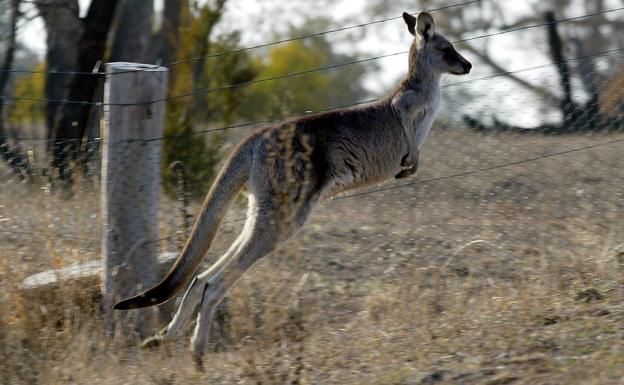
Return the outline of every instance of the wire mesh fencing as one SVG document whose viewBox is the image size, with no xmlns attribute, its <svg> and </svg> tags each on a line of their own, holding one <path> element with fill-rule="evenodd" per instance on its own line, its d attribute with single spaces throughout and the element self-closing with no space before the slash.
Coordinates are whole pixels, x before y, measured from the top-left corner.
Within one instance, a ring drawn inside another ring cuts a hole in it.
<svg viewBox="0 0 624 385">
<path fill-rule="evenodd" d="M 242 284 L 232 313 L 245 315 L 231 318 L 222 345 L 259 346 L 265 338 L 289 339 L 293 349 L 257 360 L 274 369 L 284 354 L 295 362 L 301 342 L 307 338 L 331 346 L 348 345 L 344 330 L 351 330 L 359 323 L 376 328 L 392 315 L 433 341 L 436 337 L 430 322 L 438 322 L 441 329 L 468 322 L 487 323 L 489 310 L 499 311 L 503 320 L 527 316 L 515 304 L 536 301 L 547 293 L 573 292 L 590 303 L 594 292 L 581 290 L 588 286 L 611 291 L 622 268 L 624 200 L 624 96 L 617 84 L 622 50 L 616 48 L 467 80 L 448 79 L 442 87 L 443 99 L 441 113 L 423 149 L 418 172 L 408 179 L 394 180 L 341 194 L 319 206 L 295 239 L 263 261 Z M 156 279 L 163 275 L 185 243 L 204 196 L 221 164 L 243 138 L 255 129 L 282 120 L 271 118 L 212 126 L 199 125 L 189 132 L 133 137 L 137 116 L 148 121 L 156 113 L 155 104 L 184 103 L 197 94 L 225 92 L 270 81 L 291 81 L 316 71 L 327 71 L 356 63 L 350 62 L 168 96 L 144 95 L 129 82 L 137 100 L 108 102 L 103 95 L 92 101 L 69 101 L 95 112 L 85 139 L 66 138 L 46 139 L 41 126 L 26 127 L 4 141 L 4 162 L 0 162 L 0 250 L 2 268 L 13 273 L 23 287 L 68 295 L 66 278 L 88 281 L 88 292 L 98 292 L 105 243 L 119 244 L 122 259 L 147 258 L 160 266 Z M 528 106 L 526 98 L 513 94 L 514 74 L 532 84 L 551 81 L 559 64 L 577 64 L 585 60 L 614 77 L 599 77 L 589 84 L 575 79 L 570 86 L 573 93 L 584 95 L 572 105 L 554 105 L 545 97 Z M 243 227 L 246 208 L 243 198 L 236 201 L 220 226 L 219 234 L 204 263 L 208 265 L 227 249 Z M 69 157 L 66 166 L 72 170 L 71 183 L 57 173 L 50 161 L 56 144 L 83 149 L 81 156 Z M 118 124 L 130 127 L 129 136 L 114 139 L 101 134 L 105 108 L 125 111 Z M 156 281 L 135 279 L 141 271 L 125 271 L 124 262 L 110 270 L 138 292 Z M 207 169 L 180 161 L 180 157 L 198 146 Z M 110 190 L 118 190 L 116 212 L 109 211 L 104 198 Z M 283 305 L 287 315 L 272 324 L 269 312 Z M 372 100 L 357 100 L 345 106 L 326 105 L 323 111 L 360 106 Z M 290 111 L 282 119 L 308 115 L 310 111 Z M 407 53 L 399 52 L 358 61 L 370 61 Z M 547 302 L 547 311 L 563 305 Z M 323 336 L 322 324 L 334 328 Z M 515 121 L 531 122 L 532 130 Z M 26 101 L 47 102 L 43 99 L 22 98 Z M 37 313 L 48 314 L 44 303 Z M 381 332 L 370 341 L 387 337 Z M 513 32 L 526 27 L 484 35 Z M 168 321 L 169 307 L 161 321 Z M 504 321 L 493 322 L 492 331 Z M 278 325 L 279 331 L 263 330 Z M 560 322 L 555 317 L 543 322 Z M 549 26 L 544 22 L 530 27 Z"/>
<path fill-rule="evenodd" d="M 344 231 L 351 227 L 372 226 L 383 217 L 389 226 L 394 219 L 404 216 L 402 223 L 417 234 L 429 229 L 445 239 L 464 239 L 468 234 L 515 235 L 499 241 L 508 244 L 521 239 L 551 239 L 560 229 L 547 225 L 558 218 L 573 218 L 577 221 L 605 213 L 616 218 L 622 211 L 621 190 L 621 111 L 607 111 L 604 128 L 580 114 L 575 131 L 565 133 L 546 129 L 539 132 L 508 128 L 475 126 L 471 121 L 458 121 L 448 117 L 461 108 L 464 100 L 452 100 L 455 83 L 443 87 L 443 92 L 449 94 L 443 104 L 442 114 L 425 146 L 419 172 L 409 180 L 391 181 L 379 186 L 347 193 L 330 201 L 319 210 L 332 218 L 328 223 L 344 226 Z M 39 263 L 31 272 L 47 267 L 64 266 L 78 260 L 98 259 L 102 235 L 100 138 L 88 139 L 93 155 L 88 157 L 84 170 L 76 173 L 76 182 L 62 189 L 47 170 L 48 143 L 44 140 L 18 140 L 20 153 L 31 161 L 32 175 L 28 180 L 7 165 L 1 165 L 3 202 L 1 235 L 3 248 L 12 250 L 26 260 L 37 259 Z M 190 229 L 190 225 L 201 201 L 201 197 L 190 198 L 189 173 L 182 162 L 165 165 L 161 159 L 152 159 L 156 168 L 170 173 L 171 178 L 158 180 L 159 191 L 142 191 L 137 196 L 126 196 L 128 207 L 140 205 L 144 193 L 158 194 L 158 236 L 152 235 L 143 241 L 156 244 L 163 253 L 179 250 Z M 221 131 L 228 132 L 224 150 L 214 149 L 224 158 L 238 141 L 258 126 L 271 124 L 265 121 L 219 127 L 184 135 L 123 141 L 114 145 L 118 150 L 111 155 L 121 169 L 132 170 L 120 184 L 140 185 L 144 176 L 130 156 L 147 146 L 162 147 L 192 137 L 202 141 Z M 469 86 L 482 90 L 482 110 L 495 109 L 500 93 L 505 94 L 505 79 L 488 77 L 469 81 Z M 244 207 L 238 204 L 229 215 L 224 226 L 233 235 L 244 217 Z M 544 116 L 544 127 L 554 127 L 557 117 Z M 576 235 L 568 232 L 560 242 L 572 242 Z M 146 212 L 139 221 L 152 221 L 155 215 Z M 549 67 L 535 67 L 532 72 L 544 71 Z M 518 105 L 516 110 L 519 115 L 524 106 Z M 122 108 L 146 108 L 142 105 Z M 497 88 L 489 87 L 495 79 Z M 464 226 L 452 226 L 462 221 Z"/>
</svg>

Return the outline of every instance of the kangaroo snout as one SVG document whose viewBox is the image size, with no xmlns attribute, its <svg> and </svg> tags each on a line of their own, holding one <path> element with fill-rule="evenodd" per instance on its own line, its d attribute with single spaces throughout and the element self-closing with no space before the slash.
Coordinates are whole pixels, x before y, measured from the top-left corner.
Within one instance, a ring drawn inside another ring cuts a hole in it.
<svg viewBox="0 0 624 385">
<path fill-rule="evenodd" d="M 459 55 L 458 59 L 455 63 L 455 64 L 450 71 L 452 74 L 457 75 L 464 75 L 469 74 L 472 68 L 472 64 L 467 60 Z"/>
</svg>

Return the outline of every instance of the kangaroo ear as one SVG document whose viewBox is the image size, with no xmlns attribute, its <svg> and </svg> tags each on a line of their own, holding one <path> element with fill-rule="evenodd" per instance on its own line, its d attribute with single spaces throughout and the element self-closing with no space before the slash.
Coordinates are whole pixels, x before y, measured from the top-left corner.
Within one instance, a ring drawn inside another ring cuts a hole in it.
<svg viewBox="0 0 624 385">
<path fill-rule="evenodd" d="M 429 13 L 425 12 L 421 12 L 418 16 L 417 23 L 417 30 L 419 35 L 421 35 L 427 42 L 435 33 L 435 25 L 434 21 L 432 17 Z"/>
<path fill-rule="evenodd" d="M 404 12 L 403 13 L 403 18 L 407 26 L 410 33 L 415 36 L 416 32 L 415 30 L 416 24 L 416 18 L 408 13 Z"/>
</svg>

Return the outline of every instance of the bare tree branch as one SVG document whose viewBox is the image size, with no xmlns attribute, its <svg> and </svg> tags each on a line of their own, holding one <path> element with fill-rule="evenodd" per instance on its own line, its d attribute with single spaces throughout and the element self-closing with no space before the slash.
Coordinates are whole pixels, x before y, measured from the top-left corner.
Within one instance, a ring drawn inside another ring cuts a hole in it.
<svg viewBox="0 0 624 385">
<path fill-rule="evenodd" d="M 504 74 L 504 76 L 521 86 L 535 93 L 554 107 L 558 107 L 560 103 L 560 98 L 553 93 L 542 87 L 533 84 L 511 73 L 493 60 L 490 56 L 482 52 L 475 47 L 469 44 L 465 44 L 463 47 L 475 55 L 484 63 L 492 68 L 496 72 L 500 74 Z"/>
<path fill-rule="evenodd" d="M 501 74 L 517 84 L 541 97 L 545 102 L 555 107 L 559 107 L 560 103 L 560 98 L 555 94 L 545 88 L 531 83 L 512 73 L 493 60 L 486 51 L 482 51 L 471 44 L 467 42 L 463 42 L 461 46 L 475 55 L 485 64 L 493 69 L 496 73 Z M 446 33 L 455 40 L 461 40 L 463 36 L 461 33 L 453 33 L 454 30 L 446 19 L 439 20 L 445 28 Z M 464 25 L 463 30 L 468 30 L 468 26 Z"/>
</svg>

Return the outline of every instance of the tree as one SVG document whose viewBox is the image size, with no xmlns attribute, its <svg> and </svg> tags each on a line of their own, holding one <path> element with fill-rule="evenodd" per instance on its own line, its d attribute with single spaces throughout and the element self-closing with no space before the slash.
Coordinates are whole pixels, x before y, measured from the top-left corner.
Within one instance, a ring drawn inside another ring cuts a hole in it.
<svg viewBox="0 0 624 385">
<path fill-rule="evenodd" d="M 220 1 L 215 4 L 196 5 L 183 9 L 181 28 L 181 39 L 177 60 L 184 62 L 174 67 L 174 76 L 170 86 L 170 95 L 178 95 L 192 91 L 193 95 L 182 98 L 173 99 L 168 102 L 165 126 L 165 136 L 169 137 L 164 141 L 162 170 L 167 191 L 172 191 L 177 178 L 169 170 L 169 164 L 176 161 L 182 161 L 187 168 L 191 195 L 196 198 L 205 194 L 214 175 L 215 168 L 220 158 L 220 148 L 225 140 L 225 132 L 214 133 L 208 137 L 196 134 L 197 130 L 213 125 L 227 124 L 238 118 L 237 109 L 243 102 L 245 90 L 235 89 L 211 93 L 202 92 L 208 88 L 249 81 L 256 75 L 247 53 L 242 52 L 221 56 L 216 60 L 206 59 L 207 55 L 218 52 L 229 51 L 239 48 L 240 35 L 236 32 L 220 35 L 214 35 L 214 27 L 219 21 L 224 10 L 225 2 Z"/>
<path fill-rule="evenodd" d="M 6 40 L 3 59 L 0 65 L 0 95 L 4 95 L 9 81 L 10 71 L 12 67 L 14 59 L 16 47 L 17 23 L 20 13 L 20 0 L 10 0 L 8 5 L 9 9 L 8 18 L 8 37 Z M 4 98 L 0 98 L 0 155 L 13 171 L 14 173 L 23 178 L 27 177 L 31 174 L 31 170 L 27 160 L 18 149 L 11 148 L 7 140 L 7 136 L 5 127 L 4 106 Z"/>
<path fill-rule="evenodd" d="M 13 86 L 13 94 L 17 97 L 31 99 L 37 99 L 43 97 L 45 90 L 45 76 L 43 72 L 47 71 L 45 64 L 41 63 L 33 67 L 34 73 L 22 76 L 15 79 Z M 21 100 L 20 102 L 13 105 L 9 112 L 7 121 L 12 125 L 21 126 L 29 124 L 33 125 L 45 122 L 45 106 L 37 101 L 25 100 Z"/>
<path fill-rule="evenodd" d="M 81 142 L 88 134 L 88 120 L 92 110 L 91 106 L 74 103 L 63 103 L 56 118 L 51 135 L 52 143 L 52 159 L 51 164 L 58 172 L 61 179 L 67 181 L 71 180 L 72 171 L 69 162 L 77 160 L 82 157 L 84 148 Z M 113 19 L 118 0 L 92 0 L 85 17 L 81 19 L 82 27 L 82 32 L 78 41 L 75 70 L 79 72 L 92 72 L 97 63 L 103 61 L 106 46 L 107 38 Z M 95 98 L 99 79 L 95 76 L 74 74 L 70 79 L 68 87 L 67 99 L 77 101 L 91 101 Z"/>
<path fill-rule="evenodd" d="M 511 8 L 506 2 L 484 1 L 446 9 L 440 12 L 435 22 L 451 40 L 462 40 L 479 35 L 542 24 L 540 28 L 532 28 L 514 33 L 519 44 L 526 44 L 521 48 L 516 48 L 516 52 L 522 52 L 524 57 L 542 57 L 557 62 L 567 59 L 565 53 L 573 47 L 578 56 L 587 56 L 610 49 L 623 47 L 622 39 L 610 39 L 606 36 L 617 36 L 624 31 L 624 24 L 615 18 L 614 13 L 610 19 L 607 13 L 569 20 L 562 24 L 556 21 L 582 15 L 605 11 L 605 2 L 601 0 L 552 1 L 547 4 L 536 0 L 531 0 L 528 5 L 529 13 Z M 544 124 L 536 128 L 542 131 L 587 129 L 610 126 L 612 122 L 604 121 L 596 115 L 600 89 L 589 82 L 600 82 L 613 68 L 617 68 L 619 59 L 616 55 L 608 55 L 598 58 L 587 58 L 553 66 L 559 76 L 559 82 L 554 81 L 556 76 L 543 77 L 539 82 L 532 81 L 526 73 L 514 73 L 511 65 L 504 62 L 504 57 L 510 58 L 515 51 L 510 46 L 502 50 L 500 45 L 493 49 L 495 38 L 461 42 L 458 49 L 469 51 L 471 56 L 477 59 L 476 67 L 489 68 L 492 73 L 505 77 L 522 90 L 531 93 L 548 112 L 559 110 L 562 116 L 561 122 L 556 124 Z M 421 0 L 416 8 L 407 1 L 391 2 L 384 0 L 378 0 L 369 8 L 373 14 L 387 16 L 408 7 L 412 9 L 428 9 L 444 6 L 439 1 Z M 475 117 L 467 117 L 465 121 L 475 128 L 522 129 L 496 120 L 495 115 L 489 110 L 487 115 L 494 116 L 494 125 L 490 127 Z M 583 84 L 584 93 L 575 92 L 568 85 L 579 79 Z M 602 63 L 609 63 L 605 70 L 599 70 L 595 64 L 598 60 Z M 596 124 L 582 123 L 594 120 Z M 592 47 L 591 52 L 584 47 Z"/>
<path fill-rule="evenodd" d="M 159 60 L 163 63 L 169 63 L 173 60 L 177 48 L 180 42 L 181 18 L 184 7 L 188 7 L 187 0 L 165 0 L 162 16 L 162 24 L 160 29 L 153 35 L 148 55 L 150 63 Z"/>
<path fill-rule="evenodd" d="M 342 67 L 333 68 L 329 70 L 312 72 L 283 79 L 267 81 L 250 86 L 249 100 L 245 105 L 244 116 L 254 119 L 274 118 L 292 114 L 298 114 L 346 105 L 361 101 L 370 95 L 363 84 L 364 78 L 368 71 L 375 68 L 372 64 L 357 63 Z M 359 59 L 359 55 L 337 52 L 331 44 L 322 36 L 303 40 L 297 40 L 275 46 L 270 49 L 268 56 L 265 60 L 257 59 L 258 80 L 297 72 L 301 72 L 331 65 L 351 62 Z M 305 28 L 292 28 L 288 36 L 297 36 L 306 35 L 313 31 L 328 29 L 329 23 L 327 19 L 312 19 L 305 22 Z"/>
<path fill-rule="evenodd" d="M 40 1 L 35 3 L 41 15 L 47 32 L 46 37 L 46 67 L 50 72 L 46 74 L 45 85 L 45 98 L 49 100 L 46 105 L 46 116 L 47 138 L 51 139 L 54 126 L 61 103 L 56 101 L 65 99 L 67 95 L 67 89 L 70 79 L 70 74 L 56 74 L 51 71 L 65 71 L 75 69 L 77 56 L 78 41 L 82 32 L 82 27 L 79 16 L 78 0 L 50 0 L 48 1 Z"/>
<path fill-rule="evenodd" d="M 112 44 L 111 51 L 108 61 L 112 62 L 121 61 L 143 63 L 147 61 L 148 55 L 148 48 L 150 44 L 152 29 L 152 22 L 154 10 L 154 4 L 153 0 L 143 0 L 139 2 L 128 0 L 122 0 L 117 8 L 117 14 L 115 18 L 114 36 Z"/>
</svg>

